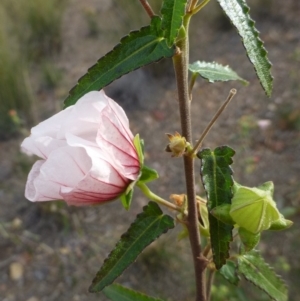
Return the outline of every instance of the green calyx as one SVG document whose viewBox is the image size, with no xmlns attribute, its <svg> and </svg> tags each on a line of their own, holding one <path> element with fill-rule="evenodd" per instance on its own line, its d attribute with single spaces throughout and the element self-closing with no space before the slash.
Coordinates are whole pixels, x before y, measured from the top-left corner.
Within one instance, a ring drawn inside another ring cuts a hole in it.
<svg viewBox="0 0 300 301">
<path fill-rule="evenodd" d="M 210 213 L 216 218 L 224 223 L 232 225 L 242 228 L 241 233 L 243 235 L 242 242 L 244 239 L 246 245 L 251 245 L 245 249 L 253 248 L 250 246 L 256 244 L 254 242 L 248 243 L 249 239 L 251 241 L 259 240 L 256 235 L 265 230 L 269 230 L 278 231 L 286 229 L 292 226 L 293 222 L 284 218 L 284 217 L 279 211 L 274 200 L 273 201 L 274 187 L 273 182 L 267 182 L 257 187 L 252 188 L 241 185 L 235 182 L 233 186 L 233 193 L 232 204 L 226 204 L 213 208 Z"/>
<path fill-rule="evenodd" d="M 150 168 L 144 165 L 144 141 L 140 138 L 138 133 L 134 138 L 133 143 L 137 152 L 138 157 L 140 164 L 140 173 L 138 177 L 135 181 L 131 182 L 124 193 L 120 197 L 122 204 L 127 211 L 130 207 L 131 203 L 133 194 L 134 186 L 139 183 L 144 183 L 152 181 L 157 179 L 159 176 L 156 170 Z"/>
<path fill-rule="evenodd" d="M 274 190 L 273 182 L 267 182 L 257 187 L 251 188 L 235 183 L 233 187 L 233 197 L 230 212 L 231 217 L 239 227 L 242 227 L 253 234 L 257 234 L 265 230 L 271 229 L 274 230 L 282 230 L 291 226 L 292 221 L 285 220 L 283 216 L 280 213 L 273 198 Z"/>
</svg>

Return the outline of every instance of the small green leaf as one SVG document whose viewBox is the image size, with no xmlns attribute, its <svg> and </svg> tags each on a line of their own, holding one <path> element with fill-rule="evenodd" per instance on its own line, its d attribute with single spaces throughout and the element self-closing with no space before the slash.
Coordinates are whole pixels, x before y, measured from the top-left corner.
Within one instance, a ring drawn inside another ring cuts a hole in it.
<svg viewBox="0 0 300 301">
<path fill-rule="evenodd" d="M 134 189 L 132 189 L 134 188 L 130 189 L 130 191 L 126 193 L 126 192 L 122 195 L 121 195 L 120 199 L 123 206 L 126 210 L 129 210 L 132 200 L 133 194 Z"/>
<path fill-rule="evenodd" d="M 141 175 L 139 179 L 139 182 L 143 182 L 144 183 L 149 182 L 155 180 L 159 178 L 159 176 L 156 170 L 150 168 L 144 165 L 142 168 L 141 173 Z"/>
<path fill-rule="evenodd" d="M 129 289 L 118 284 L 113 284 L 104 288 L 103 292 L 106 296 L 108 298 L 113 301 L 164 301 L 161 299 L 159 299 L 151 297 L 136 291 Z"/>
<path fill-rule="evenodd" d="M 165 31 L 164 36 L 167 40 L 169 46 L 173 45 L 174 43 L 175 38 L 177 37 L 178 31 L 182 24 L 183 18 L 185 14 L 185 9 L 187 1 L 188 0 L 164 0 L 163 3 L 161 10 L 162 20 L 162 29 Z"/>
<path fill-rule="evenodd" d="M 240 279 L 237 273 L 237 265 L 232 261 L 228 260 L 225 265 L 223 265 L 221 269 L 219 271 L 222 276 L 228 281 L 232 284 L 237 285 L 238 285 Z"/>
<path fill-rule="evenodd" d="M 247 280 L 251 282 L 259 288 L 267 293 L 273 300 L 278 301 L 288 301 L 288 295 L 287 288 L 284 282 L 264 260 L 261 256 L 257 250 L 253 250 L 250 252 L 245 254 L 238 257 L 238 270 Z"/>
<path fill-rule="evenodd" d="M 66 107 L 73 105 L 86 93 L 95 90 L 99 90 L 123 75 L 141 67 L 159 60 L 166 57 L 173 57 L 175 50 L 175 46 L 169 48 L 163 32 L 161 29 L 161 20 L 158 16 L 151 18 L 151 25 L 142 28 L 138 31 L 133 31 L 128 35 L 121 39 L 120 43 L 114 49 L 98 60 L 98 61 L 95 65 L 91 67 L 85 75 L 79 79 L 78 84 L 70 90 L 69 95 L 64 103 Z"/>
<path fill-rule="evenodd" d="M 232 193 L 231 189 L 233 184 L 232 173 L 230 166 L 232 162 L 232 157 L 235 153 L 234 150 L 227 146 L 221 146 L 223 147 L 218 147 L 213 151 L 206 149 L 200 151 L 197 155 L 201 160 L 202 164 L 201 170 L 202 180 L 207 196 L 207 204 L 209 213 L 215 207 L 225 204 L 231 204 Z M 220 269 L 226 262 L 226 260 L 229 256 L 229 244 L 232 239 L 232 232 L 233 226 L 223 223 L 211 214 L 209 214 L 210 231 L 213 259 L 217 269 Z"/>
<path fill-rule="evenodd" d="M 271 67 L 271 64 L 267 57 L 267 52 L 264 46 L 262 41 L 259 37 L 259 33 L 254 26 L 255 22 L 250 18 L 249 12 L 249 8 L 247 5 L 245 0 L 217 0 L 225 13 L 229 18 L 233 24 L 236 28 L 238 32 L 241 37 L 248 56 L 256 71 L 258 77 L 263 88 L 268 96 L 270 97 L 272 91 L 273 83 L 273 78 L 270 71 Z"/>
<path fill-rule="evenodd" d="M 280 217 L 280 214 L 272 197 L 274 188 L 273 189 L 273 185 L 269 185 L 261 186 L 265 189 L 255 188 L 257 187 L 252 188 L 244 186 L 242 186 L 237 183 L 235 183 L 233 188 L 234 194 L 232 201 L 231 209 L 230 214 L 233 219 L 238 225 L 255 234 L 265 230 L 269 229 L 273 222 L 277 221 Z M 269 186 L 269 190 L 267 189 Z"/>
<path fill-rule="evenodd" d="M 248 83 L 247 81 L 240 77 L 239 77 L 237 73 L 232 70 L 229 66 L 224 66 L 219 64 L 215 62 L 211 63 L 209 62 L 197 61 L 192 64 L 189 65 L 189 70 L 195 74 L 199 75 L 207 80 L 212 83 L 216 81 L 221 81 L 238 80 L 242 82 L 243 84 L 247 85 Z"/>
<path fill-rule="evenodd" d="M 259 243 L 261 234 L 260 233 L 254 234 L 253 233 L 248 231 L 244 228 L 243 227 L 239 227 L 238 234 L 239 232 L 239 236 L 244 246 L 246 252 L 248 252 L 255 248 L 255 246 Z"/>
<path fill-rule="evenodd" d="M 161 235 L 174 227 L 174 220 L 169 216 L 164 214 L 156 203 L 150 201 L 149 204 L 143 208 L 143 212 L 139 214 L 134 222 L 125 234 L 123 234 L 120 240 L 117 244 L 115 248 L 104 262 L 101 268 L 94 279 L 89 289 L 90 292 L 99 292 L 106 286 L 110 284 L 127 268 L 148 245 Z"/>
</svg>

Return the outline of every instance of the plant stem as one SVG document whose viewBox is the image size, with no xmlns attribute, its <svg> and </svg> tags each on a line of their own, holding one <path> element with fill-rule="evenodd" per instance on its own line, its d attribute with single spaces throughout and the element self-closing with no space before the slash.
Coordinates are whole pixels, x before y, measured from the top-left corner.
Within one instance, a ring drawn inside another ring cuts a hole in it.
<svg viewBox="0 0 300 301">
<path fill-rule="evenodd" d="M 200 4 L 193 9 L 192 13 L 195 14 L 201 10 L 210 0 L 203 0 Z"/>
<path fill-rule="evenodd" d="M 196 285 L 196 301 L 206 301 L 205 272 L 207 263 L 205 258 L 201 254 L 200 235 L 198 225 L 198 216 L 196 200 L 194 169 L 194 158 L 191 156 L 184 156 L 183 158 L 184 162 L 185 176 L 188 205 L 188 213 L 186 223 L 188 230 L 194 264 Z M 186 139 L 186 140 L 192 144 L 192 138 L 191 119 L 189 95 L 188 82 L 188 71 L 189 51 L 188 30 L 191 14 L 187 13 L 184 19 L 184 25 L 186 32 L 186 37 L 177 41 L 178 52 L 173 58 L 173 63 L 175 71 L 177 84 L 179 105 L 181 125 L 182 134 Z"/>
<path fill-rule="evenodd" d="M 142 5 L 149 16 L 151 19 L 155 14 L 147 0 L 139 0 L 141 4 Z"/>
<path fill-rule="evenodd" d="M 189 84 L 189 96 L 191 102 L 192 99 L 192 91 L 196 80 L 198 76 L 195 72 L 192 76 L 192 77 Z"/>
<path fill-rule="evenodd" d="M 193 149 L 190 153 L 190 155 L 194 155 L 197 151 L 201 145 L 203 141 L 216 121 L 225 109 L 237 92 L 236 89 L 231 89 L 228 96 L 226 100 L 218 110 L 207 126 L 199 139 Z"/>
<path fill-rule="evenodd" d="M 146 184 L 142 183 L 137 183 L 136 186 L 138 186 L 147 198 L 148 198 L 153 201 L 169 208 L 170 209 L 175 210 L 180 212 L 182 211 L 180 207 L 170 202 L 165 200 L 152 192 Z"/>
<path fill-rule="evenodd" d="M 208 271 L 207 290 L 207 301 L 210 301 L 211 295 L 211 288 L 214 280 L 215 272 L 214 270 L 210 269 Z"/>
<path fill-rule="evenodd" d="M 198 2 L 198 0 L 191 0 L 190 4 L 188 8 L 188 13 L 192 12 L 193 8 L 194 9 Z"/>
</svg>

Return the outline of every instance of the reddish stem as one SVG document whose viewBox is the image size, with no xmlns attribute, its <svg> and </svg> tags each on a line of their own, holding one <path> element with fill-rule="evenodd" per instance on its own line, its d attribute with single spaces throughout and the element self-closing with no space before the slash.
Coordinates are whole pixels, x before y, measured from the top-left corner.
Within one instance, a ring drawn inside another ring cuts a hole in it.
<svg viewBox="0 0 300 301">
<path fill-rule="evenodd" d="M 140 0 L 141 5 L 142 5 L 149 16 L 151 19 L 155 14 L 154 12 L 147 0 Z"/>
</svg>

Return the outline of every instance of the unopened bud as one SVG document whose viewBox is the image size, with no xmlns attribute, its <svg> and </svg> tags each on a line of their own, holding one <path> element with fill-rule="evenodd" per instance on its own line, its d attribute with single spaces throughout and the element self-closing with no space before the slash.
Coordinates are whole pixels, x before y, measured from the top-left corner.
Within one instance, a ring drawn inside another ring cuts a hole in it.
<svg viewBox="0 0 300 301">
<path fill-rule="evenodd" d="M 170 142 L 167 146 L 166 149 L 167 152 L 171 152 L 172 153 L 172 157 L 179 157 L 183 155 L 186 151 L 187 147 L 189 144 L 186 140 L 185 137 L 183 137 L 177 132 L 176 131 L 174 135 L 170 134 L 167 134 L 168 137 Z"/>
</svg>

